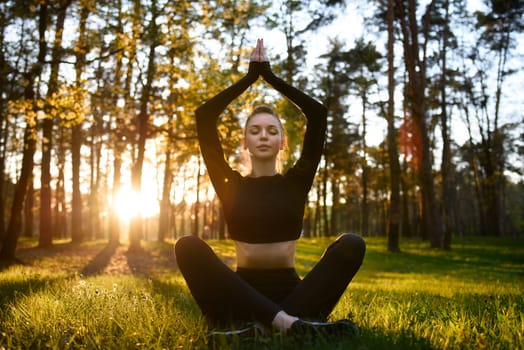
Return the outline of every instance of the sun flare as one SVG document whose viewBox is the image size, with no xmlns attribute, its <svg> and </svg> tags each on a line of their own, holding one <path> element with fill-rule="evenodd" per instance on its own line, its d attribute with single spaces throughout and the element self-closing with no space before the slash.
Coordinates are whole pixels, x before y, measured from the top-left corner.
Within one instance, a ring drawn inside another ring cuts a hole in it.
<svg viewBox="0 0 524 350">
<path fill-rule="evenodd" d="M 147 191 L 143 191 L 139 193 L 132 189 L 127 187 L 122 187 L 118 192 L 113 202 L 113 207 L 120 219 L 126 222 L 130 220 L 134 217 L 140 214 L 144 217 L 151 217 L 157 215 L 159 212 L 159 205 L 157 200 Z"/>
</svg>

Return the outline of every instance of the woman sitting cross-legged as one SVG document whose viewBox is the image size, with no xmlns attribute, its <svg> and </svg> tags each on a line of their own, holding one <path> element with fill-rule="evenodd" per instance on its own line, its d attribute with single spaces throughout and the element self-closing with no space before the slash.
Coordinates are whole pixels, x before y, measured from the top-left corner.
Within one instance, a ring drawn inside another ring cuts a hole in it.
<svg viewBox="0 0 524 350">
<path fill-rule="evenodd" d="M 343 234 L 329 246 L 314 268 L 301 280 L 294 267 L 296 246 L 301 233 L 305 206 L 323 150 L 327 120 L 327 109 L 314 99 L 286 83 L 273 73 L 266 55 L 262 40 L 258 40 L 250 61 L 248 73 L 237 82 L 212 98 L 196 110 L 197 131 L 201 150 L 211 181 L 222 204 L 230 236 L 235 243 L 237 267 L 235 272 L 224 264 L 204 241 L 195 236 L 182 237 L 176 242 L 175 251 L 177 264 L 204 316 L 216 324 L 230 324 L 234 322 L 251 322 L 260 329 L 276 331 L 287 334 L 303 334 L 307 332 L 321 332 L 343 334 L 353 334 L 358 328 L 349 320 L 326 322 L 327 318 L 361 265 L 365 254 L 365 243 L 359 235 Z M 277 157 L 284 144 L 283 124 L 273 110 L 266 106 L 257 106 L 247 118 L 243 146 L 248 150 L 251 161 L 251 173 L 245 176 L 232 169 L 225 159 L 217 129 L 218 117 L 226 107 L 260 77 L 295 104 L 307 118 L 307 126 L 299 159 L 290 169 L 283 173 L 277 172 Z"/>
</svg>

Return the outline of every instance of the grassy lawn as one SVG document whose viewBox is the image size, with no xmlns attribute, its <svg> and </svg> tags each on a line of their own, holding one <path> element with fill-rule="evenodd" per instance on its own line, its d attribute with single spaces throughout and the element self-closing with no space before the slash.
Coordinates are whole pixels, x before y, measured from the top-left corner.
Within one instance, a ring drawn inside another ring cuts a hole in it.
<svg viewBox="0 0 524 350">
<path fill-rule="evenodd" d="M 524 238 L 479 238 L 455 239 L 452 251 L 431 250 L 426 242 L 402 240 L 400 254 L 391 254 L 385 251 L 385 239 L 367 237 L 368 251 L 363 266 L 332 314 L 333 319 L 350 318 L 361 327 L 360 337 L 340 340 L 318 339 L 304 341 L 277 336 L 239 344 L 236 348 L 247 349 L 415 349 L 524 349 Z M 206 348 L 207 327 L 181 276 L 172 265 L 172 244 L 144 243 L 145 251 L 139 256 L 127 254 L 124 247 L 108 251 L 103 241 L 76 246 L 63 242 L 48 250 L 33 248 L 20 249 L 18 256 L 28 264 L 13 266 L 0 270 L 0 349 L 80 348 L 99 349 L 143 348 L 148 349 L 193 349 Z M 302 239 L 299 244 L 297 268 L 303 276 L 316 262 L 331 239 Z M 232 264 L 233 248 L 231 242 L 212 241 L 212 247 Z"/>
</svg>

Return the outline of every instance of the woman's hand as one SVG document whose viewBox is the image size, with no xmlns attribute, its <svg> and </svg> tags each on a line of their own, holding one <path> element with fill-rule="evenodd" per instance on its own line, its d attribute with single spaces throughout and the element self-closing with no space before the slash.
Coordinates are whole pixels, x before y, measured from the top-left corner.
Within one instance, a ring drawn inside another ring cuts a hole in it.
<svg viewBox="0 0 524 350">
<path fill-rule="evenodd" d="M 263 43 L 263 39 L 257 39 L 257 42 L 256 47 L 250 57 L 250 62 L 269 62 Z"/>
</svg>

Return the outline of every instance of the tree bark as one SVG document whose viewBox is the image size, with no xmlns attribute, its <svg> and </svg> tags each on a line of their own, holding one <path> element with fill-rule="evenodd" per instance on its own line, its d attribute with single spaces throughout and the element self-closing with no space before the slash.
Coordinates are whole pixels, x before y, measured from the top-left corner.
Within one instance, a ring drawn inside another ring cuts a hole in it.
<svg viewBox="0 0 524 350">
<path fill-rule="evenodd" d="M 156 70 L 156 48 L 158 44 L 157 32 L 158 30 L 156 22 L 157 16 L 156 1 L 153 0 L 151 4 L 151 14 L 150 25 L 148 29 L 148 33 L 151 43 L 149 47 L 148 64 L 146 75 L 146 80 L 141 94 L 140 105 L 140 109 L 137 118 L 138 139 L 137 146 L 137 156 L 134 164 L 132 168 L 131 180 L 132 188 L 137 194 L 141 193 L 142 170 L 145 156 L 145 144 L 148 137 L 149 125 L 149 101 L 152 95 L 152 85 Z M 130 240 L 129 251 L 138 250 L 141 248 L 140 241 L 143 235 L 142 228 L 142 218 L 140 213 L 131 220 L 130 233 Z M 134 3 L 137 9 L 141 6 L 138 0 Z"/>
<path fill-rule="evenodd" d="M 441 132 L 443 145 L 441 170 L 442 182 L 442 210 L 444 231 L 442 244 L 444 249 L 450 249 L 452 233 L 455 227 L 454 213 L 456 212 L 456 201 L 455 199 L 453 166 L 451 156 L 451 143 L 448 125 L 447 100 L 446 85 L 447 87 L 447 53 L 449 30 L 448 26 L 449 20 L 449 1 L 445 1 L 445 18 L 443 31 L 441 55 L 442 57 L 442 69 L 440 86 L 441 104 Z"/>
<path fill-rule="evenodd" d="M 171 225 L 170 218 L 171 208 L 171 204 L 170 197 L 172 180 L 171 167 L 171 148 L 166 146 L 165 155 L 165 163 L 163 183 L 162 196 L 160 203 L 159 223 L 158 238 L 158 242 L 163 242 L 167 236 Z"/>
<path fill-rule="evenodd" d="M 51 161 L 53 145 L 53 132 L 54 118 L 48 105 L 46 112 L 46 116 L 42 123 L 42 149 L 40 203 L 40 226 L 39 247 L 48 247 L 52 245 L 53 234 L 51 202 Z M 62 39 L 67 9 L 72 0 L 61 1 L 56 21 L 55 34 L 50 67 L 50 74 L 48 86 L 47 97 L 49 99 L 58 92 L 58 78 L 61 54 L 62 52 Z"/>
<path fill-rule="evenodd" d="M 200 204 L 200 195 L 201 173 L 201 167 L 202 163 L 200 155 L 199 154 L 198 161 L 197 171 L 196 178 L 196 185 L 195 194 L 196 199 L 193 208 L 193 214 L 194 218 L 192 222 L 192 235 L 197 236 L 199 236 L 199 226 Z"/>
<path fill-rule="evenodd" d="M 82 147 L 82 121 L 78 120 L 72 128 L 71 133 L 71 149 L 72 185 L 71 223 L 71 237 L 73 243 L 81 243 L 84 239 L 82 213 L 83 209 L 82 204 L 82 197 L 80 187 L 81 145 Z M 86 26 L 89 10 L 87 6 L 81 2 L 81 8 L 79 22 L 79 34 L 76 53 L 75 71 L 76 89 L 80 91 L 82 84 L 82 74 L 84 70 L 87 52 L 86 33 Z M 83 97 L 79 92 L 76 98 L 80 104 Z"/>
<path fill-rule="evenodd" d="M 367 147 L 366 138 L 367 130 L 366 111 L 367 99 L 365 90 L 364 90 L 361 97 L 362 101 L 362 148 L 363 156 L 361 161 L 362 167 L 362 190 L 361 213 L 361 234 L 366 237 L 369 233 L 369 215 L 368 192 L 368 185 L 369 169 L 367 163 Z"/>
<path fill-rule="evenodd" d="M 421 137 L 421 161 L 418 175 L 421 188 L 421 207 L 422 213 L 424 234 L 429 238 L 431 247 L 436 248 L 442 248 L 442 231 L 440 218 L 436 202 L 433 175 L 432 172 L 432 161 L 426 116 L 427 111 L 425 94 L 426 90 L 426 69 L 425 46 L 420 47 L 418 38 L 419 32 L 416 17 L 416 1 L 407 1 L 407 9 L 403 0 L 398 0 L 397 3 L 401 8 L 401 31 L 403 35 L 404 56 L 406 69 L 408 73 L 408 87 L 407 91 L 411 109 L 412 117 L 416 123 Z M 424 20 L 424 35 L 427 41 L 428 33 L 428 23 L 433 3 L 433 1 L 428 5 L 426 14 L 423 16 Z M 419 51 L 422 51 L 424 56 L 421 60 Z"/>
<path fill-rule="evenodd" d="M 22 229 L 22 213 L 28 186 L 33 172 L 34 162 L 34 154 L 36 150 L 36 125 L 35 81 L 40 75 L 44 66 L 47 49 L 47 45 L 45 39 L 45 33 L 47 28 L 48 16 L 47 2 L 40 3 L 38 31 L 39 35 L 39 49 L 37 61 L 25 76 L 26 83 L 24 93 L 24 99 L 32 104 L 32 110 L 27 111 L 27 115 L 33 117 L 28 117 L 24 133 L 24 142 L 22 164 L 20 175 L 14 191 L 13 201 L 11 207 L 10 217 L 3 243 L 0 252 L 0 260 L 11 262 L 15 260 L 15 255 L 18 239 Z"/>
<path fill-rule="evenodd" d="M 34 174 L 31 174 L 29 181 L 28 179 L 27 192 L 25 197 L 24 206 L 23 233 L 24 237 L 33 237 L 34 231 L 34 199 L 35 195 L 34 186 Z"/>
<path fill-rule="evenodd" d="M 387 243 L 388 251 L 393 252 L 400 252 L 399 242 L 401 215 L 400 192 L 401 174 L 398 151 L 397 138 L 397 132 L 395 126 L 394 103 L 395 79 L 394 75 L 395 71 L 394 62 L 394 12 L 395 0 L 388 0 L 387 20 L 388 28 L 387 56 L 388 66 L 388 102 L 386 115 L 387 123 L 387 135 L 388 155 L 390 175 L 390 194 L 387 223 Z"/>
</svg>

